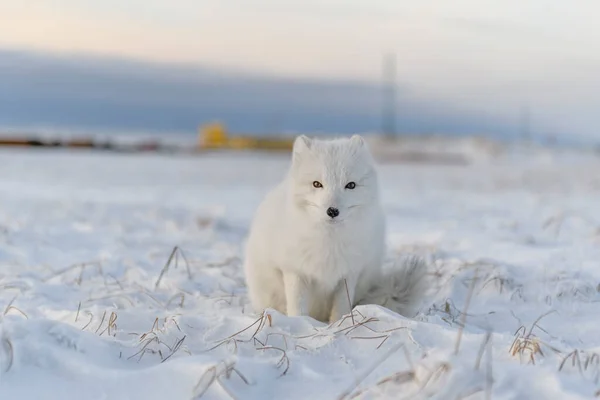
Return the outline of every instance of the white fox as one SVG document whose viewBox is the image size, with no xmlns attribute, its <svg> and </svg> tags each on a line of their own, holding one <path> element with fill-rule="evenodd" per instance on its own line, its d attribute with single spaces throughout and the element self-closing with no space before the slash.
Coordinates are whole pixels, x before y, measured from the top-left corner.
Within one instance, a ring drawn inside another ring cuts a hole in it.
<svg viewBox="0 0 600 400">
<path fill-rule="evenodd" d="M 410 312 L 420 291 L 425 271 L 419 263 L 413 263 L 386 275 L 381 271 L 385 253 L 385 220 L 380 202 L 377 173 L 368 146 L 360 135 L 329 140 L 311 139 L 303 135 L 296 138 L 293 147 L 292 163 L 286 178 L 268 194 L 258 208 L 247 241 L 244 267 L 250 300 L 256 313 L 270 307 L 290 316 L 309 316 L 324 322 L 334 322 L 350 312 L 356 304 L 379 304 L 405 315 Z"/>
</svg>

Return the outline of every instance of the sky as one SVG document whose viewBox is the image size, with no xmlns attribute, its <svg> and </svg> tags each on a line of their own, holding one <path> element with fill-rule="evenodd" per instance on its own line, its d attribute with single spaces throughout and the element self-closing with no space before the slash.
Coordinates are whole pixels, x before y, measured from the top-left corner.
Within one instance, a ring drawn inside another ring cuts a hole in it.
<svg viewBox="0 0 600 400">
<path fill-rule="evenodd" d="M 0 83 L 11 84 L 11 95 L 23 98 L 21 104 L 4 97 L 4 103 L 16 108 L 27 108 L 32 95 L 23 91 L 37 89 L 22 81 L 37 77 L 41 97 L 50 102 L 58 89 L 45 87 L 49 79 L 67 70 L 76 70 L 85 84 L 69 81 L 72 100 L 80 106 L 95 107 L 89 92 L 95 76 L 114 89 L 103 104 L 115 110 L 115 116 L 103 114 L 105 124 L 122 125 L 129 114 L 117 97 L 132 94 L 131 102 L 144 95 L 145 82 L 170 87 L 172 112 L 179 110 L 178 90 L 185 92 L 186 84 L 171 79 L 185 69 L 190 87 L 200 90 L 213 76 L 221 76 L 220 111 L 204 109 L 203 118 L 216 113 L 242 128 L 258 129 L 279 118 L 279 124 L 290 129 L 351 131 L 379 128 L 380 92 L 383 55 L 394 53 L 397 59 L 398 119 L 399 129 L 442 130 L 447 119 L 448 131 L 490 130 L 500 134 L 515 134 L 527 109 L 532 134 L 599 138 L 597 110 L 600 105 L 600 35 L 595 17 L 600 14 L 600 2 L 589 0 L 454 0 L 368 0 L 180 0 L 173 2 L 154 0 L 25 0 L 0 3 L 0 49 L 5 67 L 0 70 Z M 68 103 L 55 107 L 54 118 L 30 116 L 38 123 L 69 124 Z M 254 108 L 242 109 L 233 83 L 240 85 L 241 96 L 253 97 L 268 92 Z M 189 129 L 195 112 L 174 114 L 172 129 Z M 139 120 L 152 109 L 138 110 L 132 104 L 130 123 L 148 127 L 156 122 Z M 294 105 L 278 113 L 270 110 L 284 99 Z M 0 122 L 18 124 L 20 120 L 0 112 Z M 210 98 L 189 95 L 197 102 L 210 104 Z M 138 72 L 138 86 L 124 88 Z M 29 68 L 14 63 L 27 58 Z M 331 94 L 323 99 L 321 88 Z M 348 95 L 365 98 L 349 100 Z M 48 73 L 47 64 L 54 66 Z M 76 123 L 89 124 L 85 119 Z"/>
</svg>

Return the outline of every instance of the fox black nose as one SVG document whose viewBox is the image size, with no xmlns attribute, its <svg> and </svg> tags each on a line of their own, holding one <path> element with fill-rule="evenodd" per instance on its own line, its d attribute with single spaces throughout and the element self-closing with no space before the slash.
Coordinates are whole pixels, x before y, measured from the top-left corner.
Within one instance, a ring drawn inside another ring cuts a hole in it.
<svg viewBox="0 0 600 400">
<path fill-rule="evenodd" d="M 333 207 L 329 207 L 326 212 L 327 214 L 330 218 L 334 218 L 338 216 L 339 215 L 339 211 L 338 209 Z"/>
</svg>

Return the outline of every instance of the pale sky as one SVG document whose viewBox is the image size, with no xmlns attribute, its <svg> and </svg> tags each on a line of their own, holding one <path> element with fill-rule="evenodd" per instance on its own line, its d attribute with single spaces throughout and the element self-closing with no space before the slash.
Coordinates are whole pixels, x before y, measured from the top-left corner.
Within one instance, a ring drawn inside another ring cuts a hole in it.
<svg viewBox="0 0 600 400">
<path fill-rule="evenodd" d="M 600 4 L 597 0 L 319 0 L 42 0 L 1 1 L 0 8 L 0 48 L 73 53 L 89 53 L 171 63 L 190 63 L 272 76 L 377 82 L 381 79 L 381 62 L 383 53 L 396 52 L 398 63 L 398 82 L 422 97 L 448 101 L 470 110 L 513 116 L 521 104 L 530 103 L 532 115 L 541 114 L 540 124 L 562 131 L 571 127 L 579 134 L 594 134 L 600 98 L 600 32 L 597 20 Z"/>
</svg>

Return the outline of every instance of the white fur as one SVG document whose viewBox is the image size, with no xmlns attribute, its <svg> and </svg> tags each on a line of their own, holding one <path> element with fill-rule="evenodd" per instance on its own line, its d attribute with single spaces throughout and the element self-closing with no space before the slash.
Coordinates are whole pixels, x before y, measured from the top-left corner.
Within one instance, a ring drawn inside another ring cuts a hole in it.
<svg viewBox="0 0 600 400">
<path fill-rule="evenodd" d="M 355 135 L 350 138 L 327 140 L 310 139 L 300 135 L 294 142 L 292 161 L 287 177 L 266 196 L 256 212 L 247 243 L 244 268 L 251 302 L 256 312 L 271 307 L 290 316 L 308 315 L 322 321 L 335 321 L 351 311 L 351 307 L 371 298 L 382 304 L 395 295 L 385 296 L 384 291 L 397 289 L 398 285 L 381 285 L 385 280 L 381 271 L 385 248 L 385 222 L 379 197 L 378 178 L 370 153 L 362 137 Z M 339 209 L 339 217 L 332 219 L 325 212 L 330 206 Z M 350 182 L 356 182 L 356 189 L 344 188 Z M 319 181 L 324 187 L 315 189 L 313 181 Z M 395 298 L 402 297 L 403 293 L 396 293 Z"/>
<path fill-rule="evenodd" d="M 363 305 L 370 304 L 377 304 L 385 307 L 405 316 L 412 316 L 417 312 L 418 300 L 424 297 L 429 288 L 427 276 L 427 266 L 422 259 L 415 257 L 410 257 L 403 259 L 394 260 L 390 269 L 376 279 L 371 285 L 365 296 L 357 300 L 357 304 Z"/>
</svg>

